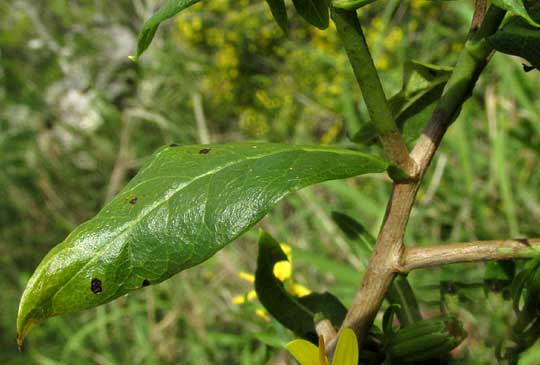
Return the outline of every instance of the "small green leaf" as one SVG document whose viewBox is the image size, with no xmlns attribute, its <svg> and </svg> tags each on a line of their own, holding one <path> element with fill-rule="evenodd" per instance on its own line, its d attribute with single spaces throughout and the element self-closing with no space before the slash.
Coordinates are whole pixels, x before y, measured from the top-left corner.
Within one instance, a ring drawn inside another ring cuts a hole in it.
<svg viewBox="0 0 540 365">
<path fill-rule="evenodd" d="M 331 217 L 335 224 L 338 226 L 348 239 L 347 242 L 352 251 L 356 255 L 363 265 L 365 267 L 367 267 L 373 248 L 375 244 L 376 240 L 362 224 L 348 215 L 332 210 Z"/>
<path fill-rule="evenodd" d="M 420 134 L 427 120 L 426 114 L 430 114 L 431 108 L 441 95 L 444 88 L 452 72 L 452 68 L 434 65 L 412 60 L 405 63 L 402 86 L 402 89 L 388 100 L 390 108 L 399 128 L 404 134 L 407 142 L 414 141 Z M 354 142 L 366 144 L 373 143 L 377 137 L 377 133 L 374 125 L 369 121 L 351 138 Z M 421 118 L 414 118 L 420 114 Z"/>
<path fill-rule="evenodd" d="M 521 57 L 527 60 L 536 69 L 540 70 L 540 28 L 534 27 L 518 17 L 514 16 L 498 31 L 487 39 L 488 43 L 495 49 L 500 52 Z M 536 21 L 540 21 L 540 4 L 529 9 L 530 16 Z"/>
<path fill-rule="evenodd" d="M 269 6 L 273 16 L 276 21 L 282 30 L 286 33 L 288 32 L 288 19 L 286 6 L 284 0 L 265 0 Z"/>
<path fill-rule="evenodd" d="M 274 265 L 278 262 L 287 260 L 287 256 L 282 250 L 279 243 L 271 236 L 261 229 L 259 239 L 259 251 L 255 276 L 255 289 L 259 300 L 270 314 L 283 325 L 297 334 L 303 336 L 310 334 L 313 336 L 314 332 L 313 313 L 306 307 L 300 304 L 297 299 L 288 294 L 280 280 L 275 277 L 273 271 Z"/>
<path fill-rule="evenodd" d="M 529 14 L 526 8 L 523 0 L 492 0 L 494 5 L 500 8 L 508 11 L 512 14 L 521 17 L 527 21 L 531 25 L 536 26 L 540 26 Z"/>
<path fill-rule="evenodd" d="M 298 13 L 308 22 L 314 26 L 322 30 L 327 28 L 329 24 L 329 10 L 325 0 L 293 0 L 293 3 Z"/>
<path fill-rule="evenodd" d="M 400 306 L 396 304 L 391 304 L 385 311 L 383 315 L 382 325 L 383 329 L 384 336 L 386 337 L 390 337 L 394 333 L 394 329 L 393 324 L 395 315 L 396 315 L 399 310 Z"/>
<path fill-rule="evenodd" d="M 330 319 L 334 325 L 340 325 L 346 314 L 346 309 L 339 300 L 329 293 L 319 294 L 315 293 L 299 298 L 291 296 L 285 289 L 282 282 L 274 276 L 273 269 L 276 263 L 287 259 L 278 242 L 267 233 L 261 230 L 259 241 L 259 250 L 255 280 L 255 289 L 260 302 L 271 315 L 283 325 L 300 336 L 316 342 L 317 337 L 315 329 L 314 319 L 315 313 L 321 313 L 326 318 Z"/>
<path fill-rule="evenodd" d="M 136 61 L 148 47 L 151 43 L 160 23 L 174 16 L 183 10 L 197 3 L 202 0 L 168 0 L 166 4 L 162 7 L 144 23 L 138 38 L 137 51 L 136 55 L 129 58 Z"/>
<path fill-rule="evenodd" d="M 322 293 L 314 293 L 298 298 L 298 301 L 313 313 L 322 313 L 325 318 L 329 319 L 334 326 L 339 327 L 343 321 L 347 313 L 346 307 L 333 295 L 327 292 Z"/>
<path fill-rule="evenodd" d="M 336 8 L 348 10 L 354 10 L 358 9 L 375 1 L 377 0 L 333 0 L 332 2 L 332 6 Z"/>
<path fill-rule="evenodd" d="M 484 280 L 485 290 L 498 291 L 509 285 L 512 281 L 514 277 L 515 273 L 515 262 L 511 260 L 502 260 L 498 261 L 491 261 L 486 263 L 485 268 Z"/>
<path fill-rule="evenodd" d="M 342 149 L 258 143 L 254 144 L 207 145 L 183 146 L 172 145 L 161 148 L 126 187 L 93 218 L 77 227 L 62 243 L 52 249 L 39 265 L 29 281 L 21 299 L 17 324 L 20 342 L 34 325 L 51 316 L 100 305 L 141 287 L 163 281 L 178 272 L 203 262 L 255 224 L 282 198 L 290 192 L 322 181 L 344 178 L 371 172 L 382 172 L 388 167 L 386 162 L 358 152 Z"/>
<path fill-rule="evenodd" d="M 467 334 L 464 329 L 462 324 L 454 315 L 449 315 L 442 317 L 419 321 L 407 326 L 401 328 L 390 337 L 386 346 L 386 354 L 388 359 L 400 364 L 406 362 L 433 360 L 428 363 L 438 363 L 437 359 L 448 354 L 452 349 L 456 347 L 466 338 Z"/>
</svg>

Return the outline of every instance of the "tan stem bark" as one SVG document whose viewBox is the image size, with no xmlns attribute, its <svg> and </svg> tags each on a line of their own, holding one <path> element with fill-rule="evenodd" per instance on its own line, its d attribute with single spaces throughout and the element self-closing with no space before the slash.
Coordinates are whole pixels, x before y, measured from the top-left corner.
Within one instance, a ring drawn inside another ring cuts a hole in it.
<svg viewBox="0 0 540 365">
<path fill-rule="evenodd" d="M 390 199 L 388 203 L 385 217 L 377 239 L 376 244 L 362 282 L 342 326 L 353 328 L 361 346 L 377 313 L 389 287 L 400 267 L 401 257 L 404 250 L 403 239 L 409 218 L 417 193 L 426 171 L 447 129 L 459 112 L 462 105 L 470 95 L 479 76 L 489 61 L 493 50 L 485 41 L 485 37 L 496 32 L 506 12 L 494 7 L 490 7 L 481 26 L 477 28 L 472 27 L 467 40 L 445 89 L 423 133 L 410 155 L 417 167 L 416 174 L 409 180 L 395 181 Z M 327 353 L 332 353 L 335 346 L 335 338 L 327 348 Z"/>
<path fill-rule="evenodd" d="M 411 247 L 405 248 L 399 266 L 395 269 L 402 274 L 417 269 L 456 263 L 526 258 L 535 257 L 540 256 L 540 238 L 534 238 L 532 239 L 500 240 L 490 241 L 479 241 L 438 245 L 432 245 L 428 247 Z"/>
</svg>

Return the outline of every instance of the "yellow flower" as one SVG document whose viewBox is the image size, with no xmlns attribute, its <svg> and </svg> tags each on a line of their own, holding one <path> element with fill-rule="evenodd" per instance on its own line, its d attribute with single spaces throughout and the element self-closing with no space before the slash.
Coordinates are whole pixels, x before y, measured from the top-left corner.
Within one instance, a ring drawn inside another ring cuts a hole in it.
<svg viewBox="0 0 540 365">
<path fill-rule="evenodd" d="M 288 292 L 292 295 L 298 297 L 309 295 L 311 291 L 305 287 L 290 280 L 292 275 L 292 248 L 285 243 L 280 243 L 280 247 L 287 257 L 287 260 L 276 262 L 273 268 L 273 273 L 276 278 L 282 282 L 286 282 L 285 285 Z M 253 301 L 258 298 L 255 290 L 250 290 L 247 294 L 234 296 L 232 299 L 232 304 L 241 305 Z M 255 283 L 255 278 L 253 274 L 243 272 L 239 272 L 238 277 L 250 283 Z M 255 309 L 255 314 L 269 323 L 270 318 L 266 311 L 262 308 Z"/>
<path fill-rule="evenodd" d="M 287 255 L 287 260 L 277 262 L 274 266 L 273 271 L 274 276 L 283 282 L 291 277 L 292 273 L 292 248 L 285 243 L 280 243 L 281 250 Z"/>
<path fill-rule="evenodd" d="M 248 282 L 253 283 L 254 283 L 255 279 L 254 275 L 249 273 L 243 272 L 239 272 L 238 275 L 240 278 Z"/>
<path fill-rule="evenodd" d="M 287 349 L 296 359 L 301 365 L 328 365 L 330 364 L 325 354 L 325 346 L 323 337 L 319 336 L 319 346 L 318 348 L 310 342 L 302 339 L 294 340 L 287 344 Z M 339 336 L 335 352 L 332 361 L 332 365 L 358 365 L 359 352 L 357 340 L 354 332 L 349 328 L 345 328 Z"/>
<path fill-rule="evenodd" d="M 290 294 L 297 297 L 302 297 L 311 294 L 311 291 L 307 288 L 300 284 L 292 282 L 288 285 L 287 289 Z"/>
<path fill-rule="evenodd" d="M 268 322 L 270 321 L 270 317 L 269 316 L 265 310 L 261 308 L 257 309 L 255 310 L 256 315 Z"/>
<path fill-rule="evenodd" d="M 238 305 L 243 304 L 247 301 L 251 301 L 257 298 L 257 294 L 256 294 L 255 290 L 251 290 L 245 295 L 238 295 L 233 297 L 232 300 L 233 303 Z"/>
</svg>

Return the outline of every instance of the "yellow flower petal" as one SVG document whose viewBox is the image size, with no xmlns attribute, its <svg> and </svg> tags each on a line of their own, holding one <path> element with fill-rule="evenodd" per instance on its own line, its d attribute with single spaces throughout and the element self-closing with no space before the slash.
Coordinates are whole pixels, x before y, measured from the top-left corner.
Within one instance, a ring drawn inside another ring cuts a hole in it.
<svg viewBox="0 0 540 365">
<path fill-rule="evenodd" d="M 288 259 L 290 260 L 291 258 L 292 250 L 291 246 L 286 243 L 280 243 L 280 247 L 285 254 L 286 254 Z"/>
<path fill-rule="evenodd" d="M 310 342 L 302 339 L 290 341 L 286 346 L 287 350 L 290 352 L 301 365 L 321 365 L 319 359 L 319 351 L 317 347 Z"/>
<path fill-rule="evenodd" d="M 358 357 L 359 355 L 357 338 L 353 330 L 349 328 L 345 328 L 339 336 L 337 344 L 332 363 L 332 365 L 358 365 Z"/>
<path fill-rule="evenodd" d="M 257 297 L 256 291 L 254 290 L 250 290 L 252 291 L 249 291 L 247 295 L 247 299 L 251 301 L 252 300 L 256 299 Z"/>
<path fill-rule="evenodd" d="M 311 294 L 311 291 L 307 288 L 300 284 L 295 283 L 291 283 L 287 288 L 288 292 L 292 295 L 299 297 L 302 297 Z"/>
<path fill-rule="evenodd" d="M 281 281 L 283 281 L 290 278 L 292 273 L 292 267 L 290 262 L 288 261 L 278 261 L 274 266 L 273 270 L 274 276 L 280 280 Z"/>
<path fill-rule="evenodd" d="M 326 356 L 325 349 L 324 337 L 320 335 L 319 338 L 319 345 L 318 349 L 319 355 L 319 361 L 320 365 L 328 365 L 328 360 Z"/>
<path fill-rule="evenodd" d="M 232 302 L 237 305 L 239 305 L 245 303 L 245 296 L 243 296 L 237 295 L 232 298 Z"/>
<path fill-rule="evenodd" d="M 238 275 L 240 278 L 246 281 L 253 283 L 255 280 L 254 276 L 255 275 L 244 272 L 239 272 Z"/>
<path fill-rule="evenodd" d="M 255 312 L 258 316 L 264 319 L 264 320 L 269 322 L 270 320 L 270 318 L 264 309 L 257 309 Z"/>
</svg>

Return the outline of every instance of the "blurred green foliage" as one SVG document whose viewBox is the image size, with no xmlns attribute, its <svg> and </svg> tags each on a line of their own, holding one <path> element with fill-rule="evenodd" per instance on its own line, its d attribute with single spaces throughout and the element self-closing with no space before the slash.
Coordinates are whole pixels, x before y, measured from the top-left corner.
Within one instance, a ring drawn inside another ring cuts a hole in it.
<svg viewBox="0 0 540 365">
<path fill-rule="evenodd" d="M 158 286 L 151 287 L 94 310 L 56 318 L 35 330 L 22 354 L 16 353 L 15 324 L 18 300 L 27 279 L 46 252 L 61 240 L 79 223 L 93 216 L 136 171 L 147 156 L 162 144 L 204 142 L 206 125 L 212 143 L 253 140 L 352 145 L 348 140 L 369 118 L 333 26 L 325 31 L 316 30 L 291 11 L 289 35 L 285 35 L 275 23 L 264 0 L 215 0 L 198 4 L 161 26 L 152 45 L 137 64 L 126 58 L 135 51 L 137 33 L 144 20 L 157 8 L 159 1 L 130 1 L 4 0 L 0 4 L 0 364 L 209 364 L 214 363 L 287 364 L 286 355 L 276 346 L 293 336 L 275 323 L 255 315 L 257 303 L 233 304 L 232 297 L 251 288 L 237 276 L 237 272 L 255 270 L 256 235 L 253 231 L 200 267 L 194 268 Z M 406 243 L 418 244 L 538 235 L 540 215 L 540 154 L 540 72 L 524 73 L 519 59 L 497 54 L 452 128 L 432 166 L 412 215 Z M 380 177 L 363 177 L 346 181 L 331 182 L 299 192 L 283 202 L 261 223 L 276 238 L 290 243 L 295 253 L 295 280 L 319 292 L 329 288 L 347 305 L 360 279 L 361 264 L 329 216 L 331 208 L 352 215 L 376 233 L 391 184 L 381 184 Z M 360 15 L 388 96 L 401 89 L 402 64 L 408 58 L 451 67 L 466 35 L 472 11 L 469 1 L 444 2 L 387 0 L 362 8 Z M 457 265 L 409 274 L 425 315 L 437 315 L 442 307 L 457 313 L 469 334 L 464 346 L 454 352 L 459 363 L 494 364 L 494 350 L 501 338 L 508 337 L 515 318 L 510 303 L 503 300 L 503 293 L 483 290 L 483 265 Z M 540 352 L 537 345 L 524 354 L 521 364 L 536 364 Z"/>
</svg>

